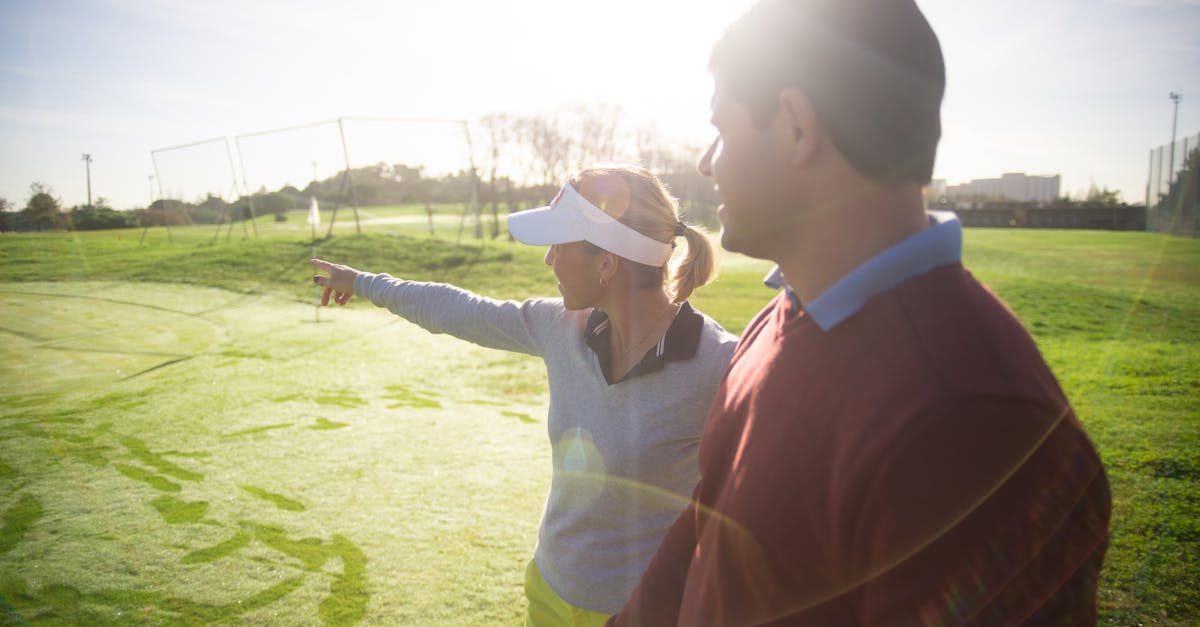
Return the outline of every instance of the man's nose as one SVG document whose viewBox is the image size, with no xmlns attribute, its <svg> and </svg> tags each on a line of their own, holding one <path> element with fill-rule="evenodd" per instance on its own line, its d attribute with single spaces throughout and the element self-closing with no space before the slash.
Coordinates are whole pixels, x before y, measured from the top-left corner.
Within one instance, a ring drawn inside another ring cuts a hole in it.
<svg viewBox="0 0 1200 627">
<path fill-rule="evenodd" d="M 697 165 L 697 168 L 700 174 L 706 177 L 712 177 L 712 158 L 720 140 L 719 137 L 714 139 L 708 148 L 702 155 Z"/>
</svg>

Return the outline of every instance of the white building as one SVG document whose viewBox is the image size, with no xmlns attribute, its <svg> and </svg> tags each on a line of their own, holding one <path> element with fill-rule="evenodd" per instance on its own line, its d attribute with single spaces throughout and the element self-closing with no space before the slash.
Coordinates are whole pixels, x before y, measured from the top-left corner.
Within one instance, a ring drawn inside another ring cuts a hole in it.
<svg viewBox="0 0 1200 627">
<path fill-rule="evenodd" d="M 977 200 L 1005 200 L 1023 202 L 1050 202 L 1059 197 L 1061 182 L 1061 175 L 1045 176 L 1029 176 L 1023 173 L 1006 173 L 997 179 L 975 179 L 959 185 L 949 185 L 945 187 L 945 196 L 950 199 Z"/>
<path fill-rule="evenodd" d="M 929 185 L 926 193 L 927 197 L 937 199 L 945 197 L 947 188 L 945 179 L 932 179 Z"/>
</svg>

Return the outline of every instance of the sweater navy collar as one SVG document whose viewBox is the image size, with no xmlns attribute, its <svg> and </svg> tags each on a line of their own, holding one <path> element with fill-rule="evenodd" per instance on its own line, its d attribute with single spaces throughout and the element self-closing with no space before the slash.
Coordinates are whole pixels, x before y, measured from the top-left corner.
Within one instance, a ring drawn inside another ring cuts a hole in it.
<svg viewBox="0 0 1200 627">
<path fill-rule="evenodd" d="M 586 323 L 585 342 L 596 355 L 607 382 L 613 384 L 660 370 L 670 361 L 682 361 L 694 357 L 697 352 L 703 324 L 703 317 L 689 303 L 685 301 L 664 335 L 622 379 L 616 381 L 612 380 L 610 368 L 612 359 L 610 342 L 611 324 L 607 315 L 599 309 L 593 309 Z"/>
</svg>

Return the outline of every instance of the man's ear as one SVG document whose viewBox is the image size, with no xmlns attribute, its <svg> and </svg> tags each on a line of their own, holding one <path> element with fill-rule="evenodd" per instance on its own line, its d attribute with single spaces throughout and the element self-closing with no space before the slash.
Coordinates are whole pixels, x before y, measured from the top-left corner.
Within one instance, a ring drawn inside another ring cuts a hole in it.
<svg viewBox="0 0 1200 627">
<path fill-rule="evenodd" d="M 780 91 L 776 122 L 782 141 L 787 142 L 791 162 L 796 165 L 808 164 L 817 154 L 824 139 L 824 135 L 810 101 L 806 94 L 795 88 L 788 87 Z"/>
</svg>

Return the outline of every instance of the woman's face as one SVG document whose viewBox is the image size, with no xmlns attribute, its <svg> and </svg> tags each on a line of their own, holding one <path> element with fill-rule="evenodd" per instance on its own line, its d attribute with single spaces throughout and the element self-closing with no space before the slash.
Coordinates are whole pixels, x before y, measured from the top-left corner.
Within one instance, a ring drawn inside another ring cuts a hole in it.
<svg viewBox="0 0 1200 627">
<path fill-rule="evenodd" d="M 585 242 L 571 242 L 573 243 L 551 245 L 546 254 L 545 263 L 551 266 L 558 281 L 558 288 L 564 299 L 564 306 L 569 310 L 577 310 L 595 306 L 605 290 L 601 284 L 600 261 L 602 256 L 595 254 Z"/>
</svg>

